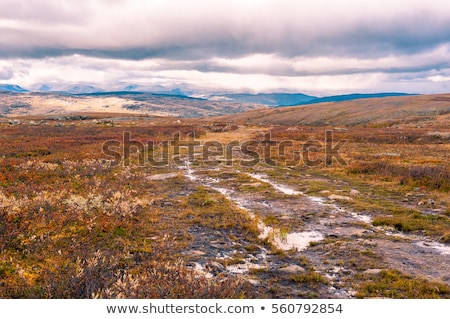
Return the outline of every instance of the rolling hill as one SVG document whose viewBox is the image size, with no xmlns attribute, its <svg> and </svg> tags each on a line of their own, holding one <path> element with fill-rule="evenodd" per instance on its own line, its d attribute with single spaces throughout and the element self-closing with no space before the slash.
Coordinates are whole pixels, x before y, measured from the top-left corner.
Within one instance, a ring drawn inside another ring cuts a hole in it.
<svg viewBox="0 0 450 319">
<path fill-rule="evenodd" d="M 209 97 L 210 100 L 217 100 L 233 102 L 250 103 L 254 103 L 266 105 L 272 107 L 278 107 L 302 105 L 329 102 L 340 102 L 360 99 L 375 98 L 402 96 L 407 96 L 412 94 L 389 92 L 385 93 L 370 93 L 366 94 L 356 93 L 352 94 L 318 97 L 307 95 L 300 93 L 279 93 L 241 94 L 232 94 L 214 95 Z"/>
<path fill-rule="evenodd" d="M 311 101 L 317 99 L 316 97 L 307 95 L 300 93 L 270 93 L 248 94 L 243 93 L 241 94 L 233 94 L 213 95 L 208 98 L 211 100 L 215 100 L 233 102 L 262 104 L 273 107 L 283 106 L 290 105 L 296 105 L 306 103 Z"/>
<path fill-rule="evenodd" d="M 9 92 L 20 93 L 27 92 L 27 90 L 17 85 L 11 84 L 0 84 L 0 92 Z"/>
<path fill-rule="evenodd" d="M 222 116 L 217 120 L 231 122 L 236 124 L 271 125 L 305 125 L 356 126 L 370 125 L 381 126 L 393 125 L 397 123 L 410 123 L 430 121 L 443 118 L 444 117 L 448 119 L 450 112 L 450 94 L 442 94 L 438 95 L 401 96 L 359 99 L 341 102 L 330 102 L 272 109 L 262 109 L 254 110 L 241 114 Z"/>
</svg>

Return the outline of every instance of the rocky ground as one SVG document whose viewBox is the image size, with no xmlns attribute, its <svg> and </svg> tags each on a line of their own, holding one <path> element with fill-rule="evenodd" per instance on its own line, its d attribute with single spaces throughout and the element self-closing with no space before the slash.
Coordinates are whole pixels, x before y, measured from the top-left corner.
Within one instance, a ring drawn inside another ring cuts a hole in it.
<svg viewBox="0 0 450 319">
<path fill-rule="evenodd" d="M 283 184 L 273 180 L 270 176 L 276 168 L 261 167 L 244 170 L 238 167 L 196 167 L 186 158 L 182 165 L 177 168 L 190 183 L 207 188 L 230 201 L 231 205 L 241 214 L 246 214 L 258 222 L 259 240 L 254 242 L 220 230 L 213 231 L 197 226 L 188 229 L 194 240 L 185 254 L 192 269 L 209 277 L 225 274 L 241 276 L 257 287 L 269 288 L 272 297 L 295 298 L 301 297 L 346 298 L 356 297 L 359 284 L 392 269 L 412 276 L 450 284 L 450 246 L 436 242 L 434 238 L 403 233 L 389 227 L 373 226 L 372 221 L 374 214 L 370 212 L 353 211 L 349 204 L 355 196 L 366 196 L 355 188 L 346 193 L 324 189 L 314 196 L 306 194 L 297 187 L 299 176 L 304 186 L 318 181 L 334 185 L 336 189 L 349 184 L 345 181 L 309 175 L 291 176 L 287 169 L 277 178 L 283 180 Z M 152 176 L 152 179 L 173 178 L 176 173 Z"/>
</svg>

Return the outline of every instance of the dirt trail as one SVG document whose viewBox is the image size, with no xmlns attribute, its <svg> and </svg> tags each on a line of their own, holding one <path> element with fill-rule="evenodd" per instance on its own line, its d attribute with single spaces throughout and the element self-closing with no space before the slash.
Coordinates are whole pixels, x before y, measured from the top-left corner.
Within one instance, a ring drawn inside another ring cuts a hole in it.
<svg viewBox="0 0 450 319">
<path fill-rule="evenodd" d="M 251 274 L 259 268 L 275 273 L 287 265 L 298 267 L 298 256 L 307 257 L 316 271 L 326 277 L 329 282 L 327 289 L 319 289 L 320 296 L 326 298 L 350 298 L 354 296 L 355 276 L 366 271 L 375 273 L 381 269 L 397 269 L 406 274 L 444 282 L 450 285 L 450 247 L 434 242 L 428 238 L 409 235 L 373 226 L 371 214 L 353 212 L 341 201 L 331 200 L 327 197 L 310 196 L 288 184 L 289 178 L 283 183 L 276 182 L 264 171 L 253 170 L 243 171 L 236 168 L 223 166 L 215 167 L 198 167 L 185 160 L 184 166 L 178 167 L 191 182 L 216 191 L 231 201 L 236 208 L 258 220 L 261 240 L 269 240 L 277 249 L 287 252 L 282 258 L 273 254 L 260 243 L 241 242 L 237 240 L 230 242 L 224 234 L 209 234 L 203 230 L 193 230 L 197 239 L 192 249 L 201 248 L 208 253 L 199 257 L 192 267 L 211 276 L 223 272 L 242 275 L 256 285 L 263 284 Z M 239 137 L 252 135 L 260 131 L 247 128 L 245 132 L 208 133 L 207 139 L 227 143 Z M 225 260 L 238 253 L 246 256 L 243 263 L 222 267 L 210 259 Z M 295 283 L 285 282 L 283 287 L 287 292 L 281 296 L 296 297 Z M 243 246 L 257 244 L 255 251 L 248 253 Z M 242 186 L 249 186 L 254 191 L 243 191 Z M 278 222 L 273 225 L 266 224 L 266 220 L 274 220 Z M 316 177 L 311 176 L 303 180 L 306 184 L 310 178 L 312 183 Z M 248 179 L 248 183 L 239 182 L 238 178 Z M 212 243 L 208 248 L 204 248 L 207 241 Z"/>
<path fill-rule="evenodd" d="M 326 276 L 330 283 L 328 290 L 320 292 L 323 297 L 351 298 L 354 294 L 352 277 L 359 272 L 364 272 L 370 265 L 363 265 L 361 269 L 356 270 L 342 265 L 342 260 L 354 259 L 356 254 L 372 252 L 376 261 L 372 267 L 384 269 L 397 269 L 407 274 L 450 283 L 450 260 L 449 247 L 434 242 L 426 238 L 410 236 L 375 227 L 371 223 L 371 216 L 356 213 L 326 198 L 308 196 L 292 187 L 274 182 L 267 176 L 261 173 L 247 173 L 236 170 L 224 169 L 193 169 L 187 161 L 182 169 L 189 180 L 214 190 L 226 197 L 244 212 L 259 220 L 260 239 L 268 238 L 279 249 L 308 257 L 317 271 Z M 257 251 L 246 256 L 245 263 L 226 267 L 223 271 L 246 276 L 253 270 L 262 268 L 275 271 L 285 264 L 286 260 L 282 262 L 275 257 L 268 254 L 267 249 L 260 245 Z M 244 175 L 252 179 L 254 185 L 260 184 L 271 187 L 280 194 L 279 198 L 269 198 L 259 192 L 240 192 L 238 185 L 233 184 L 233 173 Z M 275 216 L 289 225 L 289 230 L 266 225 L 261 221 L 268 216 Z M 238 250 L 221 251 L 214 256 L 220 259 L 226 259 Z M 322 240 L 332 240 L 332 245 Z M 196 266 L 199 270 L 202 267 L 199 262 Z M 209 176 L 212 170 L 214 177 Z"/>
</svg>

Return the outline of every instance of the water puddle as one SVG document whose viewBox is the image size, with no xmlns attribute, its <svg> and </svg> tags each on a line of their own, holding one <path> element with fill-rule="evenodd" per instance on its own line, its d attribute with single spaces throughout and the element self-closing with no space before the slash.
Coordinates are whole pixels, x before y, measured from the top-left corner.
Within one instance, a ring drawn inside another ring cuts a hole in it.
<svg viewBox="0 0 450 319">
<path fill-rule="evenodd" d="M 357 214 L 358 213 L 351 212 L 351 216 L 355 219 L 362 222 L 369 224 L 372 222 L 372 218 L 370 216 Z"/>
<path fill-rule="evenodd" d="M 262 265 L 258 264 L 252 263 L 246 260 L 245 263 L 243 263 L 227 266 L 226 269 L 229 273 L 238 274 L 247 274 L 250 270 L 255 269 L 265 269 L 266 267 Z"/>
<path fill-rule="evenodd" d="M 277 190 L 287 195 L 302 195 L 303 193 L 299 191 L 294 190 L 291 188 L 284 185 L 277 184 L 263 176 L 259 174 L 247 174 L 251 177 L 257 180 L 261 181 L 270 185 Z"/>
<path fill-rule="evenodd" d="M 278 229 L 268 226 L 262 225 L 259 227 L 262 231 L 259 237 L 262 239 L 268 238 L 272 244 L 276 246 L 277 248 L 285 251 L 290 250 L 294 250 L 301 251 L 305 249 L 309 246 L 311 242 L 315 242 L 323 240 L 324 238 L 323 234 L 319 232 L 315 231 L 310 231 L 290 233 L 285 233 Z"/>
<path fill-rule="evenodd" d="M 262 239 L 268 239 L 276 248 L 283 250 L 289 250 L 293 249 L 299 251 L 306 249 L 310 244 L 312 242 L 320 241 L 324 239 L 324 235 L 322 233 L 315 231 L 310 231 L 290 233 L 285 232 L 279 229 L 268 226 L 259 220 L 258 223 L 258 227 L 261 233 L 259 237 Z M 202 181 L 202 185 L 206 186 L 218 192 L 237 205 L 241 209 L 248 213 L 251 218 L 255 219 L 257 218 L 250 210 L 245 207 L 246 205 L 245 201 L 235 197 L 232 195 L 230 190 L 223 188 L 217 187 L 213 184 L 219 183 L 218 179 L 208 178 Z M 281 192 L 288 195 L 299 195 L 303 193 L 294 190 L 286 186 L 274 183 L 268 179 L 258 174 L 248 174 L 253 178 L 271 185 L 276 189 Z M 187 178 L 192 181 L 198 181 L 198 177 L 194 176 L 194 171 L 190 168 L 189 161 L 186 160 L 184 170 Z M 243 264 L 239 264 L 232 267 L 233 272 L 240 271 L 240 269 L 249 269 Z"/>
<path fill-rule="evenodd" d="M 440 243 L 434 242 L 421 241 L 414 243 L 418 246 L 424 248 L 429 248 L 438 251 L 440 254 L 445 255 L 450 255 L 450 246 L 445 245 Z"/>
<path fill-rule="evenodd" d="M 194 172 L 191 168 L 190 166 L 190 162 L 188 161 L 183 161 L 185 162 L 185 166 L 183 168 L 185 172 L 185 177 L 192 181 L 196 181 L 198 179 L 196 178 L 198 177 L 194 176 Z"/>
<path fill-rule="evenodd" d="M 320 205 L 326 205 L 325 203 L 325 199 L 321 197 L 313 196 L 307 196 L 308 199 L 313 202 Z"/>
<path fill-rule="evenodd" d="M 430 250 L 438 253 L 442 255 L 450 255 L 450 246 L 445 244 L 436 242 L 431 240 L 428 240 L 422 236 L 418 236 L 390 229 L 391 228 L 375 227 L 382 231 L 389 236 L 401 238 L 410 242 L 413 242 L 416 246 Z"/>
</svg>

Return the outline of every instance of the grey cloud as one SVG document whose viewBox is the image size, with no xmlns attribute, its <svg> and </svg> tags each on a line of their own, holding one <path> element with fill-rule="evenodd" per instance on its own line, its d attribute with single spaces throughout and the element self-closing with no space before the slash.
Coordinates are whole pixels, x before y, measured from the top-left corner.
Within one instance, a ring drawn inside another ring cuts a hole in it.
<svg viewBox="0 0 450 319">
<path fill-rule="evenodd" d="M 22 1 L 2 0 L 0 4 L 0 57 L 11 62 L 25 59 L 33 65 L 20 67 L 25 71 L 33 67 L 34 63 L 57 70 L 68 65 L 82 75 L 97 71 L 128 79 L 145 79 L 155 75 L 166 79 L 163 71 L 195 70 L 211 78 L 221 76 L 213 73 L 223 73 L 243 75 L 260 74 L 276 77 L 291 77 L 380 73 L 394 79 L 415 79 L 441 73 L 450 68 L 448 57 L 450 50 L 450 8 L 441 5 L 440 0 L 403 0 L 402 5 L 386 0 L 378 0 L 379 4 L 370 3 L 340 8 L 337 4 L 346 0 L 329 1 L 331 9 L 319 6 L 325 1 L 269 0 L 250 4 L 239 1 L 174 0 L 161 2 L 124 0 L 76 1 Z M 30 77 L 18 75 L 20 71 L 0 68 L 0 79 L 17 78 L 45 77 L 45 72 L 31 72 Z M 266 63 L 248 63 L 235 60 L 259 54 L 274 56 Z M 328 66 L 311 67 L 303 64 L 316 58 L 324 58 L 335 61 Z M 335 64 L 340 59 L 349 63 Z M 385 63 L 383 58 L 395 57 Z M 395 66 L 395 61 L 405 62 Z"/>
<path fill-rule="evenodd" d="M 58 14 L 61 8 L 64 18 L 74 24 L 74 28 L 58 30 L 57 26 L 34 30 L 30 28 L 19 29 L 3 28 L 0 32 L 0 57 L 9 58 L 20 57 L 37 58 L 78 54 L 106 58 L 138 60 L 149 58 L 167 58 L 177 60 L 191 60 L 206 59 L 214 56 L 233 58 L 258 53 L 275 54 L 286 57 L 305 56 L 331 56 L 378 57 L 390 54 L 410 54 L 420 52 L 450 42 L 450 20 L 441 18 L 437 12 L 415 12 L 402 14 L 394 18 L 368 15 L 364 20 L 353 18 L 347 21 L 340 17 L 330 21 L 324 21 L 297 22 L 290 13 L 286 17 L 275 15 L 271 19 L 269 13 L 263 13 L 258 19 L 258 12 L 253 12 L 247 20 L 239 21 L 228 16 L 204 16 L 196 12 L 193 18 L 179 21 L 167 14 L 167 20 L 158 19 L 151 17 L 141 25 L 131 23 L 133 18 L 111 21 L 109 25 L 100 28 L 92 24 L 97 16 L 84 13 L 89 7 L 81 5 L 79 10 L 72 13 L 63 8 L 46 5 L 43 9 L 33 5 L 39 10 L 34 14 L 28 10 L 20 10 L 16 13 L 10 9 L 2 15 L 18 16 L 23 21 L 33 21 L 42 15 L 48 23 L 62 23 Z M 87 22 L 89 16 L 94 20 L 91 24 Z"/>
</svg>

